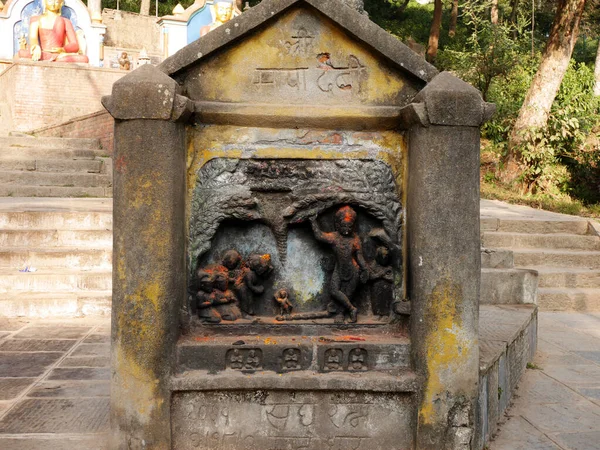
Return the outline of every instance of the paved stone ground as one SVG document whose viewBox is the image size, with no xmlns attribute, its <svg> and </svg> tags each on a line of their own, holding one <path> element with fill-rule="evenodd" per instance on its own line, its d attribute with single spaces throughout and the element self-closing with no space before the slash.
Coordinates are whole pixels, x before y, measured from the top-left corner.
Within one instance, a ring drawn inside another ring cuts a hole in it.
<svg viewBox="0 0 600 450">
<path fill-rule="evenodd" d="M 538 368 L 526 370 L 513 399 L 513 404 L 509 409 L 495 439 L 489 446 L 489 450 L 589 450 L 600 449 L 600 313 L 567 313 L 539 312 L 538 350 L 534 363 Z"/>
<path fill-rule="evenodd" d="M 108 320 L 79 319 L 56 321 L 25 321 L 0 319 L 0 450 L 104 450 L 109 416 L 109 380 L 110 324 Z"/>
</svg>

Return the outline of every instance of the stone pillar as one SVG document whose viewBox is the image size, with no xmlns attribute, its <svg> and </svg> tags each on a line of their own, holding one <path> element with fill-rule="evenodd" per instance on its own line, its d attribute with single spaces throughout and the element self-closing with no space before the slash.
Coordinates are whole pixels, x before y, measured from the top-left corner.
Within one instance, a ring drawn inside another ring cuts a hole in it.
<svg viewBox="0 0 600 450">
<path fill-rule="evenodd" d="M 448 73 L 440 73 L 418 94 L 412 107 L 414 111 L 420 111 L 420 122 L 409 130 L 409 154 L 407 218 L 408 295 L 412 302 L 411 337 L 415 367 L 424 381 L 420 395 L 416 447 L 420 450 L 471 449 L 479 367 L 478 318 L 480 275 L 479 188 L 480 126 L 490 109 L 476 89 Z"/>
<path fill-rule="evenodd" d="M 114 182 L 113 302 L 112 311 L 111 449 L 143 449 L 164 450 L 171 449 L 169 377 L 179 330 L 178 314 L 185 297 L 185 176 L 185 134 L 183 120 L 188 116 L 187 99 L 178 94 L 179 88 L 176 82 L 153 66 L 145 65 L 115 83 L 111 96 L 103 97 L 103 104 L 115 119 Z"/>
</svg>

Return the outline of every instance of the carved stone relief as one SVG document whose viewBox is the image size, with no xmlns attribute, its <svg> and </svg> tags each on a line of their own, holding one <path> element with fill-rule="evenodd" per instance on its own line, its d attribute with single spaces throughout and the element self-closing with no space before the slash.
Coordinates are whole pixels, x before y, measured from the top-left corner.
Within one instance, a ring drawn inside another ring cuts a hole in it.
<svg viewBox="0 0 600 450">
<path fill-rule="evenodd" d="M 268 320 L 281 323 L 293 321 L 322 321 L 318 323 L 360 322 L 359 317 L 385 321 L 393 311 L 392 304 L 399 299 L 402 286 L 401 251 L 403 214 L 394 177 L 389 167 L 381 161 L 247 160 L 217 159 L 209 162 L 199 172 L 193 197 L 189 248 L 191 269 L 190 308 L 204 323 Z"/>
</svg>

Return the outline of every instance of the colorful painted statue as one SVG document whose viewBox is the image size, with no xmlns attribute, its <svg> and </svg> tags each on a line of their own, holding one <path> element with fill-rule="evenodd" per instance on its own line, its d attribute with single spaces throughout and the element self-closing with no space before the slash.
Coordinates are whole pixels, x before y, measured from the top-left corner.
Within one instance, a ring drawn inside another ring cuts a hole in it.
<svg viewBox="0 0 600 450">
<path fill-rule="evenodd" d="M 362 247 L 359 235 L 353 230 L 358 215 L 351 207 L 346 205 L 338 209 L 334 218 L 335 232 L 323 232 L 319 227 L 316 216 L 312 216 L 310 220 L 313 232 L 317 240 L 329 244 L 333 250 L 335 261 L 335 266 L 331 280 L 331 295 L 335 301 L 341 305 L 349 315 L 349 319 L 352 324 L 357 321 L 358 309 L 352 304 L 351 299 L 360 282 L 364 283 L 368 281 L 369 275 L 368 267 L 362 253 Z"/>
<path fill-rule="evenodd" d="M 89 59 L 86 55 L 80 54 L 82 50 L 78 41 L 76 32 L 70 20 L 61 16 L 61 9 L 65 0 L 44 0 L 44 13 L 40 16 L 35 16 L 30 19 L 29 36 L 29 49 L 21 49 L 18 54 L 20 58 L 26 58 L 35 61 L 48 61 L 67 62 L 88 63 Z"/>
<path fill-rule="evenodd" d="M 230 20 L 234 17 L 235 9 L 235 4 L 233 0 L 218 0 L 213 4 L 215 21 L 212 23 L 201 28 L 200 32 L 200 36 L 204 36 L 209 32 L 217 28 Z"/>
</svg>

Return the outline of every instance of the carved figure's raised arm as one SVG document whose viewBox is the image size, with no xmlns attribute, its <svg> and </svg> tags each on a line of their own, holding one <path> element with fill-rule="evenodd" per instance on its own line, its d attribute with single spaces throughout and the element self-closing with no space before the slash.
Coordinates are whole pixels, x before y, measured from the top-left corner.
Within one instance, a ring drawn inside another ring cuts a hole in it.
<svg viewBox="0 0 600 450">
<path fill-rule="evenodd" d="M 335 236 L 331 233 L 323 232 L 319 227 L 316 216 L 312 216 L 310 219 L 311 227 L 316 239 L 320 241 L 325 243 L 332 244 L 335 242 Z"/>
</svg>

